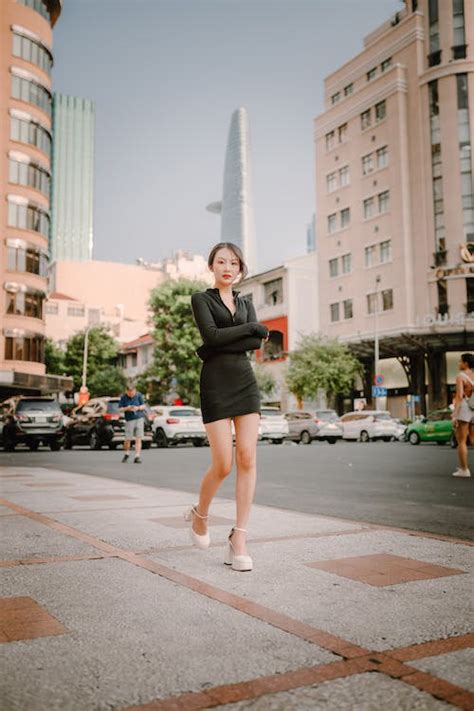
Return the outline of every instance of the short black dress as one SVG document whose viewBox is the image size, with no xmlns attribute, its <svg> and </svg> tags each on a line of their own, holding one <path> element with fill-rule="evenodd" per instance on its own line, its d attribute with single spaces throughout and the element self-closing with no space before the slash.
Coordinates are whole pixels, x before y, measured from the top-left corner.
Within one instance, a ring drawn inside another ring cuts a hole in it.
<svg viewBox="0 0 474 711">
<path fill-rule="evenodd" d="M 234 316 L 224 303 L 217 288 L 212 288 L 192 295 L 193 314 L 204 343 L 196 352 L 203 361 L 200 380 L 201 408 L 204 424 L 219 420 L 252 413 L 260 413 L 260 394 L 255 377 L 246 351 L 260 349 L 262 340 L 268 335 L 267 327 L 258 322 L 253 304 L 250 300 L 239 296 L 239 292 L 233 291 L 236 308 Z"/>
</svg>

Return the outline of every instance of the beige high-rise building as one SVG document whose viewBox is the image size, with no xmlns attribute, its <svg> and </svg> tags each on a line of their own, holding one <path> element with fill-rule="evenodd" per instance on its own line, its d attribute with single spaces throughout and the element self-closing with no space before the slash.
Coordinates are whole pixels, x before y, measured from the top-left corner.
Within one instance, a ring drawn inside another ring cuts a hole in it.
<svg viewBox="0 0 474 711">
<path fill-rule="evenodd" d="M 2 0 L 0 11 L 0 205 L 0 398 L 16 390 L 39 392 L 61 390 L 69 385 L 70 379 L 45 376 L 44 355 L 44 323 L 43 306 L 47 285 L 46 275 L 50 218 L 49 205 L 51 174 L 51 109 L 52 29 L 61 11 L 61 0 Z"/>
<path fill-rule="evenodd" d="M 365 362 L 367 370 L 365 393 L 369 398 L 374 365 L 375 333 L 380 337 L 380 358 L 398 358 L 406 373 L 405 384 L 388 394 L 402 399 L 415 394 L 430 406 L 448 404 L 446 353 L 474 349 L 474 197 L 472 173 L 472 147 L 474 139 L 474 0 L 406 0 L 404 8 L 365 38 L 363 51 L 325 79 L 325 112 L 315 120 L 316 170 L 316 204 L 320 291 L 320 322 L 322 332 L 346 341 Z"/>
</svg>

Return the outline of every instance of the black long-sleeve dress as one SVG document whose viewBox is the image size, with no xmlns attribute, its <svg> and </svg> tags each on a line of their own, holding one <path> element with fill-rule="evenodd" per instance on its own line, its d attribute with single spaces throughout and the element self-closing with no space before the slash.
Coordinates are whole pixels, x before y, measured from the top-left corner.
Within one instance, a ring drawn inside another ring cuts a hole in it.
<svg viewBox="0 0 474 711">
<path fill-rule="evenodd" d="M 197 349 L 197 353 L 203 361 L 200 380 L 201 409 L 204 423 L 207 423 L 246 414 L 260 412 L 260 398 L 257 383 L 246 351 L 260 349 L 262 339 L 268 335 L 268 328 L 257 321 L 255 310 L 251 301 L 239 295 L 239 291 L 233 291 L 236 308 L 234 316 L 224 303 L 217 288 L 211 288 L 192 295 L 192 307 L 195 320 L 203 340 L 203 345 Z"/>
</svg>

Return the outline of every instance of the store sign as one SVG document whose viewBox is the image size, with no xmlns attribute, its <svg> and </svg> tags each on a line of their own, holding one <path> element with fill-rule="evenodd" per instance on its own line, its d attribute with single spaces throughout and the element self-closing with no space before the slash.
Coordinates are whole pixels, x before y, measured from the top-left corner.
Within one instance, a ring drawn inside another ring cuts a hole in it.
<svg viewBox="0 0 474 711">
<path fill-rule="evenodd" d="M 460 245 L 460 255 L 462 260 L 466 263 L 470 263 L 474 264 L 474 242 L 467 242 Z"/>
<path fill-rule="evenodd" d="M 452 276 L 469 276 L 470 274 L 474 275 L 474 263 L 470 264 L 461 264 L 453 268 L 436 268 L 435 275 L 437 279 L 441 279 Z"/>
<path fill-rule="evenodd" d="M 422 327 L 435 326 L 433 325 L 444 326 L 465 326 L 468 320 L 470 321 L 474 320 L 474 312 L 467 314 L 463 312 L 459 312 L 451 315 L 447 314 L 439 314 L 435 315 L 431 314 L 427 314 L 417 317 L 415 322 L 417 326 Z"/>
</svg>

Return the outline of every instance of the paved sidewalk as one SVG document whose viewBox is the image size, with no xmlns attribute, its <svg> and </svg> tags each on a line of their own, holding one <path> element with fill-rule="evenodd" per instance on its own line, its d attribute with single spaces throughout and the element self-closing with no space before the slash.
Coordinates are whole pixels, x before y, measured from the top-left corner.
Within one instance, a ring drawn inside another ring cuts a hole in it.
<svg viewBox="0 0 474 711">
<path fill-rule="evenodd" d="M 195 500 L 187 493 L 47 469 L 12 467 L 0 469 L 1 574 L 0 629 L 2 677 L 0 699 L 2 711 L 82 711 L 107 709 L 187 711 L 210 708 L 285 711 L 308 709 L 374 711 L 474 709 L 474 640 L 472 607 L 474 548 L 469 542 L 259 506 L 254 507 L 248 544 L 256 567 L 252 573 L 236 573 L 222 564 L 227 534 L 233 522 L 233 502 L 217 499 L 210 518 L 212 547 L 203 553 L 191 547 L 181 512 Z"/>
</svg>

